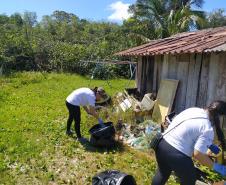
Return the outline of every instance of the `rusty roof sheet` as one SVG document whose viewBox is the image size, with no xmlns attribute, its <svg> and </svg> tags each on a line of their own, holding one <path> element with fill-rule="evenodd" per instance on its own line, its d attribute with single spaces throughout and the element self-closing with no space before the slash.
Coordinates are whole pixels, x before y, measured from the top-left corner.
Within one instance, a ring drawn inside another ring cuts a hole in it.
<svg viewBox="0 0 226 185">
<path fill-rule="evenodd" d="M 226 51 L 226 27 L 220 27 L 216 28 L 206 29 L 203 30 L 191 32 L 180 33 L 176 35 L 164 39 L 154 40 L 150 41 L 149 43 L 145 44 L 135 47 L 116 53 L 115 55 L 122 56 L 147 56 L 167 54 L 193 53 L 210 52 L 215 52 Z"/>
</svg>

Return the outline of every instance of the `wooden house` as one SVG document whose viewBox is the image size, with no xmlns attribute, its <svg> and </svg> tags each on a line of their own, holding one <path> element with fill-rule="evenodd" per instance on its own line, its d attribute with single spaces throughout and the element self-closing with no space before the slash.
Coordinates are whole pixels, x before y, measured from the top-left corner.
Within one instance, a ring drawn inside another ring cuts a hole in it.
<svg viewBox="0 0 226 185">
<path fill-rule="evenodd" d="M 137 87 L 141 94 L 144 94 L 150 92 L 156 92 L 157 94 L 159 88 L 161 79 L 174 79 L 179 80 L 179 84 L 174 102 L 173 108 L 177 113 L 189 107 L 195 106 L 204 107 L 212 101 L 215 100 L 226 100 L 226 27 L 221 27 L 215 28 L 191 32 L 181 33 L 164 39 L 154 40 L 146 44 L 123 51 L 117 53 L 118 56 L 125 56 L 138 59 L 136 79 Z"/>
</svg>

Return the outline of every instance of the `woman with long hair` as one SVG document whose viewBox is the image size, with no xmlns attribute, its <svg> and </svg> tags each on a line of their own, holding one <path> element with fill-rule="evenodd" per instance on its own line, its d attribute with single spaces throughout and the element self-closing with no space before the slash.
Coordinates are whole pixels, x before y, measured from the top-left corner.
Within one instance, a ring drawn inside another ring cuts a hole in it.
<svg viewBox="0 0 226 185">
<path fill-rule="evenodd" d="M 156 157 L 158 165 L 157 171 L 152 181 L 152 185 L 164 185 L 167 181 L 172 171 L 178 176 L 181 185 L 195 185 L 196 178 L 196 174 L 194 165 L 192 159 L 192 157 L 198 161 L 202 164 L 212 169 L 222 175 L 226 177 L 226 167 L 220 164 L 216 163 L 207 155 L 207 151 L 209 147 L 213 144 L 214 136 L 214 128 L 216 131 L 217 137 L 222 147 L 226 146 L 225 145 L 224 135 L 220 125 L 220 116 L 226 115 L 226 102 L 222 101 L 214 101 L 207 107 L 203 109 L 195 107 L 186 109 L 176 116 L 174 118 L 168 128 L 166 129 L 165 134 L 160 142 L 158 147 L 156 151 Z"/>
</svg>

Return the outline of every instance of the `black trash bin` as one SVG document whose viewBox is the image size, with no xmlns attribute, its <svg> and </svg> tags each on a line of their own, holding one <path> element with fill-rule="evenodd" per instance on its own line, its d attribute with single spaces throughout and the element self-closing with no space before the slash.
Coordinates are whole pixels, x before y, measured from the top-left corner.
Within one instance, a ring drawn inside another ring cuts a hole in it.
<svg viewBox="0 0 226 185">
<path fill-rule="evenodd" d="M 104 123 L 105 127 L 103 127 L 99 124 L 94 125 L 89 131 L 90 135 L 91 133 L 90 143 L 95 146 L 100 147 L 107 147 L 107 148 L 115 146 L 115 130 L 114 126 L 112 122 L 108 122 Z"/>
<path fill-rule="evenodd" d="M 89 131 L 90 134 L 97 139 L 100 138 L 104 138 L 111 137 L 115 135 L 115 130 L 114 126 L 112 122 L 108 122 L 104 123 L 105 127 L 103 127 L 99 124 L 97 124 L 92 127 L 91 128 Z"/>
<path fill-rule="evenodd" d="M 92 185 L 136 185 L 136 182 L 133 176 L 127 174 L 119 171 L 117 170 L 108 170 L 103 172 L 102 172 L 96 175 L 92 178 Z"/>
</svg>

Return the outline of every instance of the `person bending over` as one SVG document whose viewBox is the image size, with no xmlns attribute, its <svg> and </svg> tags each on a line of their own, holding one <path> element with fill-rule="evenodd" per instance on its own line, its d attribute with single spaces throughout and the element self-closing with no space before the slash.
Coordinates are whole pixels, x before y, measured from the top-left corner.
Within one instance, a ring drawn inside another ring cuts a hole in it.
<svg viewBox="0 0 226 185">
<path fill-rule="evenodd" d="M 88 114 L 90 114 L 96 118 L 98 120 L 99 124 L 103 124 L 103 121 L 99 116 L 95 109 L 95 102 L 101 100 L 101 98 L 105 98 L 106 94 L 103 88 L 101 87 L 96 87 L 93 89 L 91 89 L 83 87 L 75 90 L 66 98 L 66 106 L 68 110 L 69 114 L 67 122 L 67 127 L 66 134 L 68 135 L 72 135 L 73 133 L 71 130 L 71 126 L 73 121 L 75 122 L 75 126 L 74 124 L 76 134 L 78 139 L 82 138 L 80 130 L 81 114 L 80 110 L 80 106 L 82 106 Z"/>
<path fill-rule="evenodd" d="M 226 114 L 226 102 L 222 101 L 213 101 L 208 107 L 204 109 L 195 107 L 193 108 L 189 108 L 183 111 L 174 118 L 169 126 L 166 130 L 165 133 L 171 129 L 173 129 L 166 134 L 160 142 L 155 154 L 158 164 L 158 168 L 154 177 L 152 180 L 152 185 L 164 185 L 167 181 L 173 170 L 178 177 L 181 185 L 195 185 L 196 178 L 195 169 L 192 159 L 192 156 L 202 164 L 212 169 L 217 172 L 223 176 L 226 176 L 226 167 L 220 164 L 213 162 L 206 153 L 209 147 L 213 144 L 214 136 L 214 129 L 216 130 L 217 136 L 223 148 L 225 144 L 223 132 L 220 126 L 220 121 L 219 117 Z"/>
</svg>

